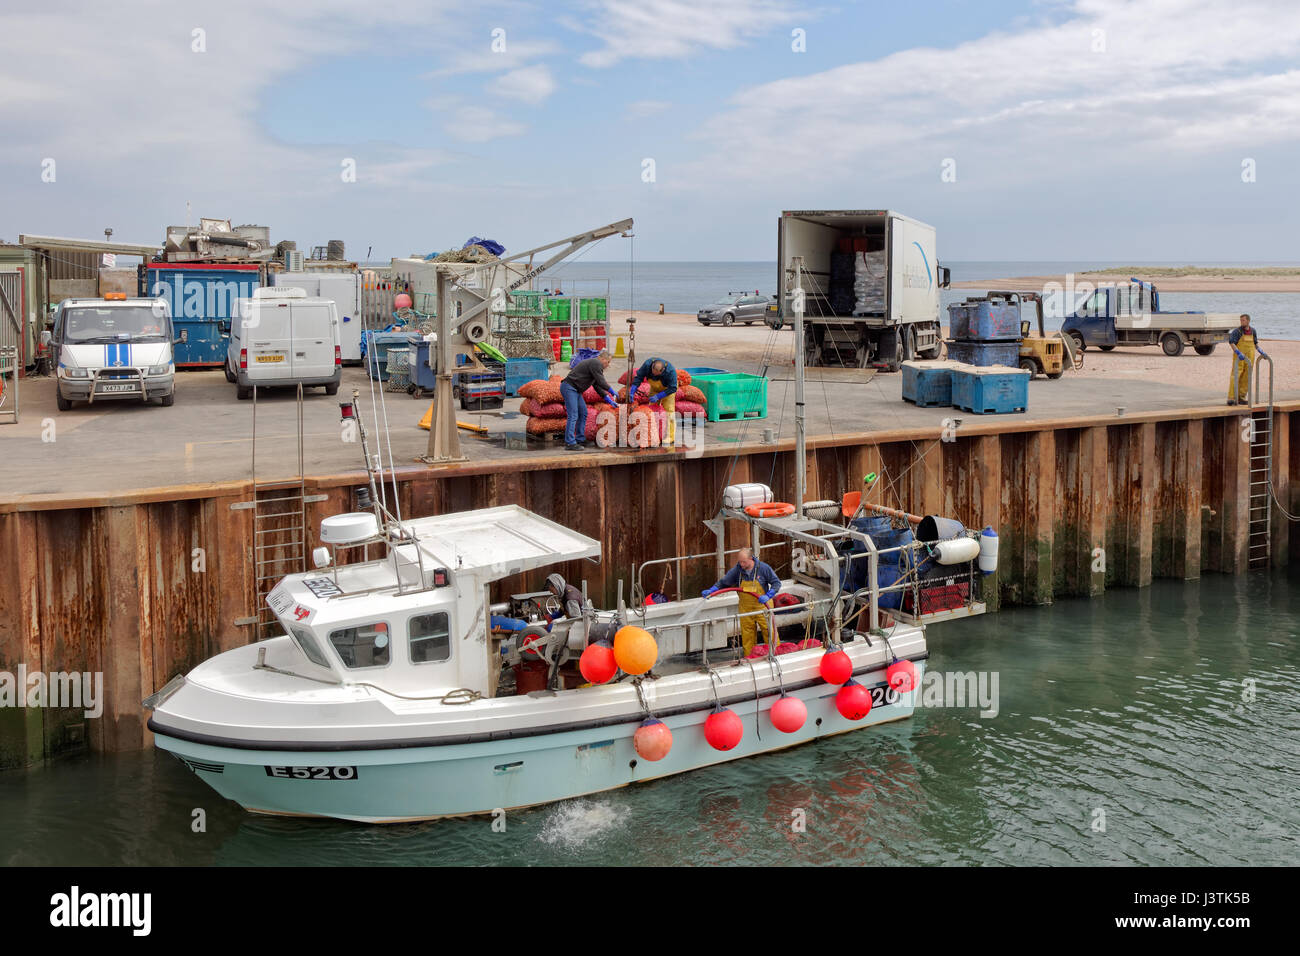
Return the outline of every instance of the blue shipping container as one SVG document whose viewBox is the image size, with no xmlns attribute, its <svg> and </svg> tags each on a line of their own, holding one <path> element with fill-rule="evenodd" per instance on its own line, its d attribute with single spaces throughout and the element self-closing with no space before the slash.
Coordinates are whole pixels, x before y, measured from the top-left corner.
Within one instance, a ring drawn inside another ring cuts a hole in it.
<svg viewBox="0 0 1300 956">
<path fill-rule="evenodd" d="M 237 299 L 253 297 L 255 290 L 263 285 L 262 267 L 258 264 L 148 263 L 142 291 L 143 296 L 164 298 L 169 305 L 177 339 L 185 339 L 173 347 L 177 367 L 211 367 L 224 365 L 229 337 L 229 324 Z"/>
<path fill-rule="evenodd" d="M 965 342 L 948 340 L 946 344 L 949 359 L 964 364 L 984 367 L 997 365 L 1015 368 L 1019 366 L 1019 344 L 1015 342 Z"/>
<path fill-rule="evenodd" d="M 952 339 L 970 341 L 994 341 L 1017 340 L 1021 337 L 1021 315 L 1019 305 L 1001 300 L 968 300 L 962 303 L 949 304 L 949 333 Z"/>
<path fill-rule="evenodd" d="M 1027 410 L 1027 397 L 1030 372 L 1015 368 L 974 368 L 952 371 L 952 405 L 976 414 L 989 414 L 1023 412 Z"/>
</svg>

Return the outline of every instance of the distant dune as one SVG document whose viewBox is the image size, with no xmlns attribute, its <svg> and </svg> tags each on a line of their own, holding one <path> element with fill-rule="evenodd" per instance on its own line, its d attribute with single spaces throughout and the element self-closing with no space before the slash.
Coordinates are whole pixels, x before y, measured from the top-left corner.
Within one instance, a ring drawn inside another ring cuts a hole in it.
<svg viewBox="0 0 1300 956">
<path fill-rule="evenodd" d="M 1074 282 L 1107 283 L 1126 283 L 1132 277 L 1154 281 L 1161 290 L 1173 292 L 1300 292 L 1300 267 L 1207 267 L 1195 266 L 1173 267 L 1166 266 L 1148 267 L 1136 265 L 1102 271 L 1082 271 L 1074 274 Z M 1050 283 L 1066 284 L 1066 275 L 1004 277 L 981 280 L 966 280 L 953 282 L 951 287 L 961 289 L 997 288 L 1012 291 L 1035 291 Z"/>
</svg>

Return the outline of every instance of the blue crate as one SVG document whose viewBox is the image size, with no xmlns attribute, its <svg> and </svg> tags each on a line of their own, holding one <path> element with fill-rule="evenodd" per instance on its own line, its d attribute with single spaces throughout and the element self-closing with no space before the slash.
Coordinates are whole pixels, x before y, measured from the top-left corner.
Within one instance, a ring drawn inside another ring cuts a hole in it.
<svg viewBox="0 0 1300 956">
<path fill-rule="evenodd" d="M 956 362 L 941 360 L 904 361 L 901 366 L 902 378 L 902 396 L 904 400 L 915 404 L 919 407 L 946 407 L 952 404 L 951 378 L 952 370 L 958 366 Z"/>
<path fill-rule="evenodd" d="M 1021 313 L 1019 305 L 1002 300 L 977 300 L 971 299 L 964 302 L 949 304 L 949 334 L 953 339 L 961 341 L 995 341 L 1018 340 L 1021 335 Z"/>
<path fill-rule="evenodd" d="M 975 414 L 1000 414 L 1022 412 L 1027 410 L 1028 384 L 1031 374 L 1027 371 L 1011 367 L 974 367 L 963 369 L 952 369 L 952 405 Z"/>
<path fill-rule="evenodd" d="M 964 364 L 984 367 L 991 366 L 1008 366 L 1014 368 L 1019 366 L 1019 344 L 1015 342 L 975 342 L 950 340 L 946 342 L 948 359 Z"/>
<path fill-rule="evenodd" d="M 517 397 L 519 387 L 530 381 L 548 379 L 550 362 L 540 358 L 507 358 L 505 373 L 505 384 L 506 394 L 511 397 Z"/>
<path fill-rule="evenodd" d="M 713 367 L 685 367 L 681 370 L 686 372 L 693 378 L 698 376 L 713 375 L 720 375 L 731 374 L 726 370 Z"/>
</svg>

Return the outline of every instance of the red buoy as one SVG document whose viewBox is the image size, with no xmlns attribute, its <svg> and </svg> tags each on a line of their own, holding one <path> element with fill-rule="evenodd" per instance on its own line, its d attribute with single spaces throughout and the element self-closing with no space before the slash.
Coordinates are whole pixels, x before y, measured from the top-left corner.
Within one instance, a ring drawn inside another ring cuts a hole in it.
<svg viewBox="0 0 1300 956">
<path fill-rule="evenodd" d="M 793 733 L 799 730 L 805 723 L 807 716 L 807 707 L 801 699 L 783 694 L 773 705 L 770 712 L 772 723 L 778 730 L 784 733 Z"/>
<path fill-rule="evenodd" d="M 598 641 L 588 645 L 584 650 L 579 661 L 579 669 L 584 679 L 593 684 L 604 684 L 616 674 L 618 669 L 612 645 L 607 641 Z"/>
<path fill-rule="evenodd" d="M 743 737 L 743 721 L 732 709 L 715 709 L 706 720 L 704 730 L 706 740 L 717 751 L 727 751 L 733 749 Z"/>
<path fill-rule="evenodd" d="M 634 747 L 639 756 L 649 761 L 658 761 L 668 754 L 672 745 L 672 735 L 670 729 L 661 721 L 655 718 L 648 718 L 640 726 L 634 734 Z"/>
<path fill-rule="evenodd" d="M 900 693 L 906 693 L 914 689 L 916 685 L 916 667 L 910 660 L 895 660 L 886 670 L 886 680 L 891 688 Z"/>
<path fill-rule="evenodd" d="M 865 717 L 871 709 L 872 701 L 870 691 L 865 687 L 853 679 L 849 679 L 837 693 L 835 701 L 837 709 L 841 715 L 847 719 L 856 721 Z"/>
<path fill-rule="evenodd" d="M 851 679 L 853 671 L 852 661 L 848 654 L 842 650 L 829 651 L 824 654 L 819 667 L 822 678 L 829 684 L 840 685 Z"/>
</svg>

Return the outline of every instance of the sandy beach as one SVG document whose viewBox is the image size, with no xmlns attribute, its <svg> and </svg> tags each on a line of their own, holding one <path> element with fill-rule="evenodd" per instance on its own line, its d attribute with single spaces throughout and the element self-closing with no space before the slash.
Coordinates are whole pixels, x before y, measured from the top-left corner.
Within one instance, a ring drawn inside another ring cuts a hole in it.
<svg viewBox="0 0 1300 956">
<path fill-rule="evenodd" d="M 774 333 L 762 324 L 735 327 L 701 326 L 693 314 L 672 313 L 661 315 L 646 311 L 637 311 L 637 355 L 643 359 L 655 353 L 677 359 L 690 354 L 701 356 L 698 364 L 715 363 L 737 371 L 756 372 L 769 348 L 772 366 L 793 361 L 793 334 L 787 329 Z M 1198 387 L 1210 400 L 1221 390 L 1226 395 L 1232 352 L 1224 345 L 1208 356 L 1198 356 L 1189 349 L 1175 360 L 1165 356 L 1158 347 L 1118 348 L 1108 353 L 1093 348 L 1085 351 L 1083 369 L 1069 372 L 1066 378 L 1097 379 L 1112 378 L 1134 382 Z M 1294 396 L 1300 388 L 1300 341 L 1261 338 L 1261 347 L 1275 360 L 1275 389 L 1278 396 Z M 622 335 L 627 348 L 627 310 L 613 310 L 610 331 L 615 337 Z"/>
<path fill-rule="evenodd" d="M 1300 292 L 1300 270 L 1262 270 L 1257 273 L 1247 270 L 1217 273 L 1211 270 L 1195 270 L 1195 274 L 1163 274 L 1160 269 L 1144 270 L 1139 268 L 1132 271 L 1114 272 L 1081 272 L 1073 274 L 1073 283 L 1077 286 L 1080 282 L 1099 283 L 1127 283 L 1132 276 L 1153 282 L 1160 290 L 1168 292 L 1267 292 L 1291 293 Z M 1065 286 L 1068 278 L 1062 274 L 995 278 L 975 281 L 958 281 L 951 284 L 954 289 L 1000 289 L 1010 291 L 1041 291 L 1049 282 Z"/>
</svg>

